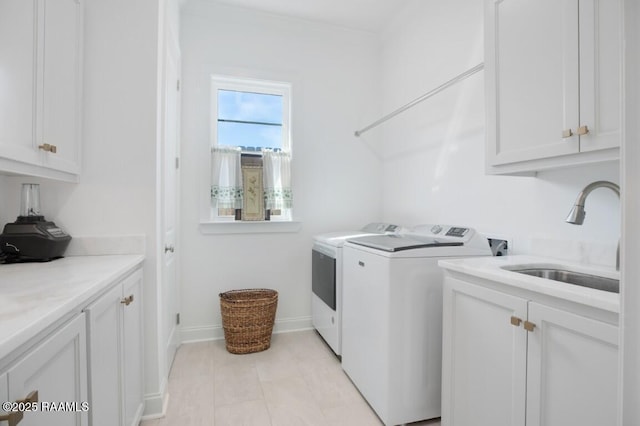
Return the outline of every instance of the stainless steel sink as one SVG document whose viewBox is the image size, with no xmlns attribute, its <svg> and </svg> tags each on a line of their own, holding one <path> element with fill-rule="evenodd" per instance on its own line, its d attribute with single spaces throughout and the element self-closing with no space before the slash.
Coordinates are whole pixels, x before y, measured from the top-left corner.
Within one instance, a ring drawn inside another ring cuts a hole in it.
<svg viewBox="0 0 640 426">
<path fill-rule="evenodd" d="M 549 268 L 524 267 L 522 268 L 508 268 L 508 270 L 528 275 L 547 279 L 571 284 L 615 293 L 619 293 L 619 281 L 620 280 L 566 270 Z"/>
</svg>

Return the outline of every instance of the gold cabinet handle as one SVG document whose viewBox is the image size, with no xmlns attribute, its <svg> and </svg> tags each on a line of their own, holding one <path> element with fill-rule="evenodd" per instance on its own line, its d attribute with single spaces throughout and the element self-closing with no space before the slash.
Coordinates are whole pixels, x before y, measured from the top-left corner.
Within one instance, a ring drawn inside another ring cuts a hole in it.
<svg viewBox="0 0 640 426">
<path fill-rule="evenodd" d="M 0 416 L 0 421 L 7 421 L 9 426 L 15 426 L 23 419 L 24 415 L 24 411 L 15 411 L 9 413 L 5 415 Z M 38 390 L 34 390 L 28 394 L 26 398 L 16 401 L 17 404 L 33 404 L 38 402 Z"/>
<path fill-rule="evenodd" d="M 45 143 L 38 146 L 39 149 L 44 151 L 47 152 L 53 153 L 57 153 L 57 146 L 46 143 Z"/>
<path fill-rule="evenodd" d="M 534 323 L 528 321 L 524 321 L 524 326 L 525 330 L 530 331 L 528 332 L 533 332 L 533 331 L 536 326 Z"/>
<path fill-rule="evenodd" d="M 121 299 L 120 303 L 125 305 L 126 307 L 134 301 L 134 297 L 133 294 Z"/>
<path fill-rule="evenodd" d="M 588 126 L 584 125 L 586 126 L 580 126 L 577 130 L 577 134 L 581 136 L 584 135 L 588 134 L 589 132 Z"/>
<path fill-rule="evenodd" d="M 573 133 L 571 129 L 566 129 L 568 130 L 563 130 L 562 134 L 562 138 L 568 138 L 573 136 Z"/>
<path fill-rule="evenodd" d="M 25 403 L 35 403 L 39 401 L 39 397 L 38 390 L 34 390 L 28 394 L 26 398 L 18 401 L 16 402 Z"/>
<path fill-rule="evenodd" d="M 15 411 L 17 412 L 12 412 L 8 414 L 0 416 L 0 422 L 4 421 L 8 422 L 8 426 L 16 426 L 23 418 L 24 414 L 20 411 Z"/>
<path fill-rule="evenodd" d="M 522 323 L 522 319 L 519 318 L 514 316 L 511 316 L 510 323 L 511 321 L 511 324 L 517 327 Z"/>
</svg>

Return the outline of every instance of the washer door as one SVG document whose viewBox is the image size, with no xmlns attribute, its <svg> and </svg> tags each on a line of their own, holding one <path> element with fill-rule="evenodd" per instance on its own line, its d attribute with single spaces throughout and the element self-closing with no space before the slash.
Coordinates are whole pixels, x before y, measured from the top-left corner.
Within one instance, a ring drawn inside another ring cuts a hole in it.
<svg viewBox="0 0 640 426">
<path fill-rule="evenodd" d="M 336 311 L 336 259 L 326 254 L 316 250 L 312 250 L 312 291 L 325 303 L 332 309 Z"/>
</svg>

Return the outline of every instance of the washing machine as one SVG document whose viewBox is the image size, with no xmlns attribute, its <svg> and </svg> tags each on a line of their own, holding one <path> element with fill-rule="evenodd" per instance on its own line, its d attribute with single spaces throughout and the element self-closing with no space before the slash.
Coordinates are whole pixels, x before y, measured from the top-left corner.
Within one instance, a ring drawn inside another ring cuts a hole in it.
<svg viewBox="0 0 640 426">
<path fill-rule="evenodd" d="M 439 417 L 441 413 L 442 290 L 443 274 L 437 264 L 439 259 L 472 256 L 491 256 L 491 251 L 487 239 L 468 227 L 444 225 L 420 225 L 403 234 L 364 236 L 349 238 L 343 248 L 342 368 L 386 426 L 413 422 Z"/>
<path fill-rule="evenodd" d="M 386 223 L 371 223 L 356 231 L 332 232 L 315 236 L 312 251 L 312 302 L 311 306 L 313 326 L 332 349 L 336 355 L 341 355 L 342 326 L 342 248 L 346 240 L 355 237 L 378 235 L 397 232 L 402 228 L 397 225 Z"/>
</svg>

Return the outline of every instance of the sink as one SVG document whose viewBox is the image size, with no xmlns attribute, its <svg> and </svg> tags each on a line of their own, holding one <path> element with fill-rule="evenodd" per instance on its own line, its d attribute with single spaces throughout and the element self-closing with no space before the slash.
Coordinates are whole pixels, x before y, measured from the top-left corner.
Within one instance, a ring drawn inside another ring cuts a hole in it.
<svg viewBox="0 0 640 426">
<path fill-rule="evenodd" d="M 522 267 L 506 267 L 502 268 L 510 271 L 528 275 L 580 286 L 615 293 L 619 293 L 619 280 L 605 277 L 567 270 L 544 267 L 538 267 L 524 266 Z"/>
</svg>

